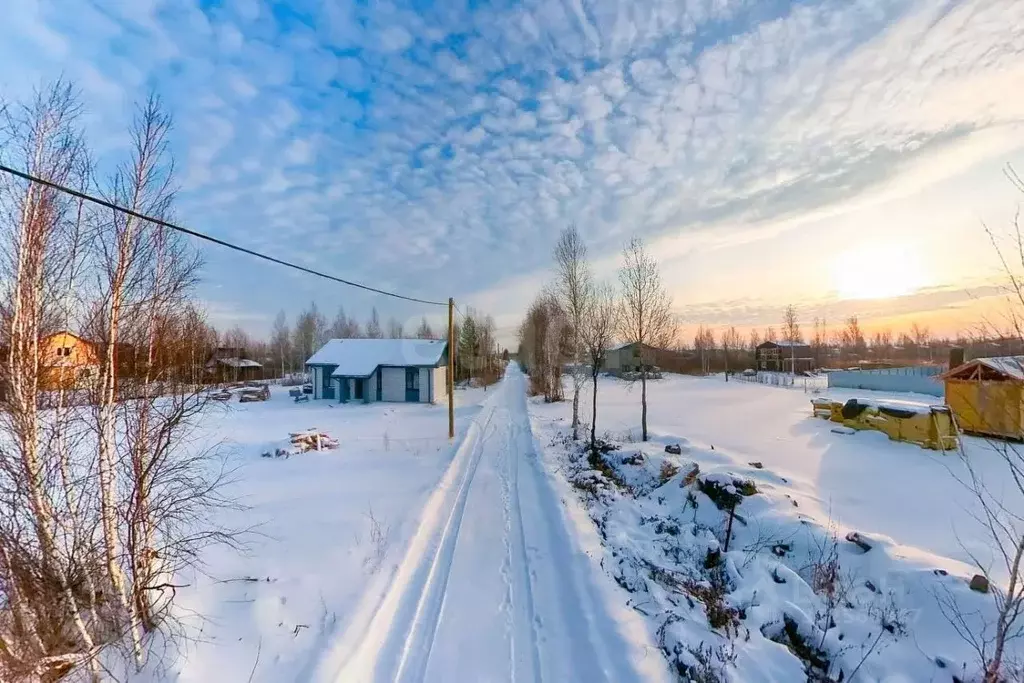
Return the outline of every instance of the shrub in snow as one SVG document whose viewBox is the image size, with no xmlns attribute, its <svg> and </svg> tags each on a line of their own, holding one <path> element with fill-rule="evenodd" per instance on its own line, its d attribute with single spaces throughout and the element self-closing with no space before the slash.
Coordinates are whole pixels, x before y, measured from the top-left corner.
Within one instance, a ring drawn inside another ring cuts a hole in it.
<svg viewBox="0 0 1024 683">
<path fill-rule="evenodd" d="M 742 502 L 743 498 L 754 495 L 758 492 L 756 486 L 753 481 L 734 478 L 729 475 L 715 474 L 697 478 L 697 488 L 714 502 L 720 510 L 731 510 Z"/>
<path fill-rule="evenodd" d="M 644 460 L 643 455 L 638 452 L 623 457 L 621 461 L 623 465 L 628 465 L 639 466 L 643 464 Z"/>
<path fill-rule="evenodd" d="M 680 470 L 678 466 L 668 460 L 662 462 L 659 474 L 659 480 L 662 486 L 678 474 Z"/>
<path fill-rule="evenodd" d="M 649 620 L 668 664 L 680 682 L 752 680 L 771 670 L 772 681 L 810 680 L 819 683 L 853 683 L 903 675 L 907 680 L 932 679 L 937 655 L 957 664 L 950 666 L 964 680 L 977 680 L 964 653 L 951 647 L 928 651 L 909 635 L 905 615 L 911 608 L 930 620 L 938 614 L 933 595 L 937 581 L 950 584 L 948 599 L 981 618 L 987 597 L 968 590 L 965 580 L 908 563 L 888 539 L 823 526 L 797 511 L 786 481 L 747 456 L 730 464 L 759 478 L 757 482 L 724 469 L 719 455 L 693 447 L 688 456 L 709 458 L 699 464 L 665 459 L 662 446 L 644 445 L 642 453 L 607 456 L 615 444 L 606 440 L 596 454 L 569 441 L 561 451 L 567 472 L 607 548 L 601 565 L 630 596 L 630 603 Z M 936 641 L 930 626 L 913 635 Z M 744 516 L 736 515 L 731 531 L 726 531 L 730 514 L 742 510 Z M 759 492 L 761 478 L 773 485 Z M 677 478 L 681 486 L 662 486 Z"/>
</svg>

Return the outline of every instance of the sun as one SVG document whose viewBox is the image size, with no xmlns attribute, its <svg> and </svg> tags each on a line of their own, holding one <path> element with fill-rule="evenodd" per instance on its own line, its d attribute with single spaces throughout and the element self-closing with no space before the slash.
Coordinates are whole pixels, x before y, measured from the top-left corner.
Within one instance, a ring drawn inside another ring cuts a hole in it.
<svg viewBox="0 0 1024 683">
<path fill-rule="evenodd" d="M 895 297 L 911 293 L 927 284 L 927 273 L 920 259 L 912 250 L 883 243 L 876 246 L 854 248 L 840 253 L 833 259 L 831 270 L 835 289 L 841 299 L 877 299 Z"/>
</svg>

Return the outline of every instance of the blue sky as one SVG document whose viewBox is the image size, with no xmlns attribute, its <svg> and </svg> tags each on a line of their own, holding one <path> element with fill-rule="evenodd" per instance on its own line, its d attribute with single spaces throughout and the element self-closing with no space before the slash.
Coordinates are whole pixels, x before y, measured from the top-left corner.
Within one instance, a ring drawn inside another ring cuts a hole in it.
<svg viewBox="0 0 1024 683">
<path fill-rule="evenodd" d="M 613 274 L 616 254 L 627 237 L 640 233 L 660 256 L 680 314 L 688 322 L 763 324 L 788 300 L 836 316 L 872 308 L 833 282 L 829 257 L 860 230 L 863 241 L 899 238 L 925 274 L 898 292 L 897 310 L 933 307 L 937 290 L 947 303 L 991 275 L 978 230 L 979 219 L 1004 222 L 1018 200 L 998 172 L 1009 161 L 1024 169 L 1024 1 L 850 0 L 794 3 L 758 0 L 459 2 L 347 2 L 10 0 L 0 32 L 0 94 L 12 100 L 62 73 L 81 87 L 92 144 L 111 159 L 123 150 L 132 103 L 153 89 L 163 97 L 176 120 L 173 143 L 181 186 L 177 217 L 196 228 L 357 280 L 430 298 L 455 298 L 491 310 L 508 329 L 545 280 L 557 231 L 574 221 L 588 240 L 600 274 Z M 424 309 L 377 299 L 211 249 L 201 293 L 217 323 L 263 331 L 281 307 L 292 313 L 314 299 L 329 317 L 339 304 L 362 317 L 376 303 L 383 317 L 418 318 Z M 921 245 L 937 240 L 969 245 L 926 253 Z"/>
</svg>

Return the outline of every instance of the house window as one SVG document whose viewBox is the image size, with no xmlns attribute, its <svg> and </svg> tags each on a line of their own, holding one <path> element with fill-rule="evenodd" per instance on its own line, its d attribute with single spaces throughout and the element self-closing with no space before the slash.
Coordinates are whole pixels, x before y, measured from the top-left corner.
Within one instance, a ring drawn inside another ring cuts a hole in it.
<svg viewBox="0 0 1024 683">
<path fill-rule="evenodd" d="M 71 347 L 62 347 L 55 350 L 58 357 L 67 357 L 71 355 Z"/>
</svg>

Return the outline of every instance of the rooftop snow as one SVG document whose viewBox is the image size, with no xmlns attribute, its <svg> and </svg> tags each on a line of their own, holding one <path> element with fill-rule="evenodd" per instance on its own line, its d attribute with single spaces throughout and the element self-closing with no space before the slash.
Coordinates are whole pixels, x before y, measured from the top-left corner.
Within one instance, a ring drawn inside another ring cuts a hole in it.
<svg viewBox="0 0 1024 683">
<path fill-rule="evenodd" d="M 994 357 L 976 358 L 967 362 L 960 366 L 952 368 L 946 372 L 938 376 L 938 379 L 945 379 L 962 375 L 965 369 L 979 365 L 986 367 L 1011 379 L 1024 382 L 1024 356 L 1004 356 L 1002 357 Z"/>
<path fill-rule="evenodd" d="M 442 358 L 446 345 L 445 340 L 413 339 L 332 339 L 306 361 L 307 364 L 320 365 L 334 365 L 338 366 L 331 374 L 335 377 L 369 377 L 378 366 L 436 366 Z"/>
<path fill-rule="evenodd" d="M 1024 356 L 1005 356 L 1003 357 L 979 358 L 974 360 L 981 364 L 1014 379 L 1024 381 Z"/>
<path fill-rule="evenodd" d="M 262 365 L 254 360 L 239 358 L 219 358 L 216 362 L 234 368 L 251 368 L 262 367 Z"/>
</svg>

